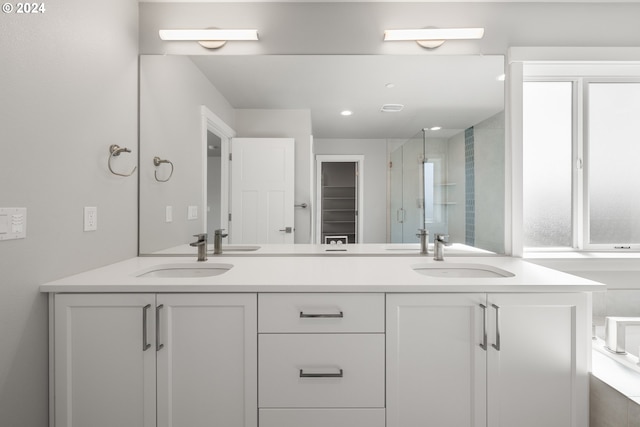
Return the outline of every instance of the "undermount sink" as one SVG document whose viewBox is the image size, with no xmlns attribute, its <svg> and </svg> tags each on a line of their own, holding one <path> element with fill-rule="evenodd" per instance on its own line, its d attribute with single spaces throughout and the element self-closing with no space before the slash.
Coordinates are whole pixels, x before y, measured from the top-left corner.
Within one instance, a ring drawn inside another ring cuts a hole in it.
<svg viewBox="0 0 640 427">
<path fill-rule="evenodd" d="M 413 270 L 420 274 L 433 277 L 446 278 L 494 278 L 515 277 L 513 273 L 493 266 L 482 264 L 417 264 L 412 266 Z"/>
<path fill-rule="evenodd" d="M 174 264 L 166 264 L 158 265 L 139 271 L 135 275 L 136 277 L 155 278 L 192 278 L 217 276 L 225 273 L 230 270 L 233 266 L 232 264 L 213 263 L 178 263 Z"/>
<path fill-rule="evenodd" d="M 261 246 L 252 246 L 246 245 L 248 246 L 232 245 L 223 245 L 222 249 L 223 253 L 226 252 L 238 252 L 255 251 L 261 248 L 259 247 Z"/>
</svg>

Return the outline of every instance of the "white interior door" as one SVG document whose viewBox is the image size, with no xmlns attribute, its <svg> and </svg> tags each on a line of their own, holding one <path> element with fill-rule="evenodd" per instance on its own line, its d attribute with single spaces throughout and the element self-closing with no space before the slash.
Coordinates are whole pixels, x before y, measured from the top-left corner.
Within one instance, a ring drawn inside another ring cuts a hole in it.
<svg viewBox="0 0 640 427">
<path fill-rule="evenodd" d="M 253 243 L 257 244 L 278 243 L 294 243 L 294 138 L 233 138 L 231 146 L 232 157 L 231 166 L 231 219 L 229 227 L 231 243 Z"/>
</svg>

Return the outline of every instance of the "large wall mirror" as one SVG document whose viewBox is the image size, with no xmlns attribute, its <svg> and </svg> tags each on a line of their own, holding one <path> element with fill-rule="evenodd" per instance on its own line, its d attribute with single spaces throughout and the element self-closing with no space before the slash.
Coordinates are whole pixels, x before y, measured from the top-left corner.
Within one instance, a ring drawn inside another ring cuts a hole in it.
<svg viewBox="0 0 640 427">
<path fill-rule="evenodd" d="M 427 228 L 433 233 L 448 233 L 451 241 L 499 253 L 504 253 L 504 57 L 496 55 L 199 55 L 140 55 L 140 165 L 139 254 L 182 253 L 196 234 L 229 227 L 229 173 L 228 150 L 234 138 L 293 138 L 295 142 L 295 243 L 317 243 L 316 156 L 358 156 L 362 159 L 363 184 L 360 243 L 417 243 L 416 229 Z M 339 114 L 346 109 L 354 113 L 348 117 Z"/>
</svg>

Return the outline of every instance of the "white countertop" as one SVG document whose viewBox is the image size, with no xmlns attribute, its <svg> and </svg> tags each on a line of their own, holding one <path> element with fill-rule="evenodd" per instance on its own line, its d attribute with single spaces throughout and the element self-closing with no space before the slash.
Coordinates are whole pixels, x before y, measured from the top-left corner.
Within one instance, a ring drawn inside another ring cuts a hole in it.
<svg viewBox="0 0 640 427">
<path fill-rule="evenodd" d="M 442 261 L 434 261 L 432 256 L 274 256 L 254 257 L 210 256 L 206 263 L 233 264 L 230 270 L 219 276 L 188 278 L 164 278 L 136 277 L 141 271 L 163 264 L 195 264 L 195 257 L 137 257 L 114 264 L 44 284 L 39 288 L 43 292 L 567 292 L 600 291 L 607 289 L 603 284 L 536 265 L 516 258 L 495 256 L 481 257 L 451 257 Z M 414 264 L 427 264 L 442 267 L 455 263 L 488 265 L 513 273 L 514 277 L 476 278 L 443 278 L 424 276 L 411 269 Z"/>
<path fill-rule="evenodd" d="M 419 256 L 420 248 L 420 243 L 372 243 L 335 245 L 327 244 L 240 244 L 236 245 L 224 243 L 222 256 L 244 256 L 263 255 L 275 256 L 328 255 L 348 255 L 355 256 L 360 255 L 369 256 L 373 255 L 388 256 L 400 255 L 404 256 L 414 254 Z M 489 251 L 458 243 L 454 243 L 444 249 L 446 256 L 489 256 L 495 254 Z M 173 255 L 197 255 L 197 249 L 188 245 L 184 244 L 156 252 L 152 255 Z M 213 254 L 213 243 L 208 243 L 208 253 Z M 433 255 L 433 244 L 429 244 L 429 253 Z"/>
</svg>

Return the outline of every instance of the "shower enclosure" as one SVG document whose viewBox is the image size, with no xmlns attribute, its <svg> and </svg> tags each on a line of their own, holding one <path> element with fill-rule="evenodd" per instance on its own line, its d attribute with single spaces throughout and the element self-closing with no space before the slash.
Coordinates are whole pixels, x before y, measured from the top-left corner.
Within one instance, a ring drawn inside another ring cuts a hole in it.
<svg viewBox="0 0 640 427">
<path fill-rule="evenodd" d="M 455 216 L 459 199 L 456 193 L 457 189 L 456 183 L 448 180 L 448 150 L 447 139 L 427 137 L 428 130 L 422 130 L 391 153 L 390 176 L 390 231 L 392 243 L 412 243 L 417 242 L 416 234 L 418 229 L 425 228 L 429 230 L 431 242 L 435 233 L 450 234 L 450 218 Z"/>
</svg>

